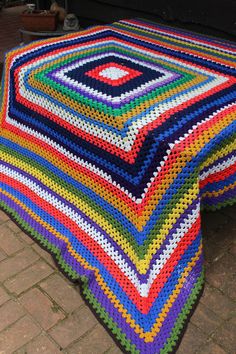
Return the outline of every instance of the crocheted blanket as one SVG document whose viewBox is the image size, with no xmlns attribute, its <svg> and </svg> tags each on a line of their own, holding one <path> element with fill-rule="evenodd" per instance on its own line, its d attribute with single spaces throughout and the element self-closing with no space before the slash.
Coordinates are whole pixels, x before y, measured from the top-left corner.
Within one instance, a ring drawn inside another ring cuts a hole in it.
<svg viewBox="0 0 236 354">
<path fill-rule="evenodd" d="M 200 207 L 214 209 L 236 201 L 236 44 L 136 19 L 122 21 L 106 26 L 93 27 L 82 32 L 55 39 L 39 41 L 13 50 L 6 55 L 1 116 L 0 206 L 32 237 L 52 254 L 65 274 L 74 281 L 80 280 L 82 293 L 101 321 L 125 351 L 132 353 L 169 353 L 175 351 L 185 326 L 204 285 Z"/>
</svg>

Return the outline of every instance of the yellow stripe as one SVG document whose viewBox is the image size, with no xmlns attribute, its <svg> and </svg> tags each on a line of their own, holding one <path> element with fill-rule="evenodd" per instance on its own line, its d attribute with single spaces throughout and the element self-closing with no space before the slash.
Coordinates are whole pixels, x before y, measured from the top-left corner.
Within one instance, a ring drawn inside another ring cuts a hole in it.
<svg viewBox="0 0 236 354">
<path fill-rule="evenodd" d="M 113 235 L 112 237 L 121 248 L 130 258 L 137 268 L 137 270 L 143 274 L 145 274 L 148 269 L 150 262 L 155 251 L 159 248 L 171 229 L 173 225 L 192 201 L 198 196 L 198 184 L 195 185 L 195 188 L 191 189 L 191 198 L 189 198 L 189 192 L 186 192 L 177 205 L 174 212 L 167 217 L 166 221 L 156 236 L 156 238 L 150 245 L 147 254 L 143 260 L 139 260 L 133 248 L 127 243 L 122 234 L 103 218 L 101 214 L 98 213 L 85 202 L 60 185 L 54 180 L 50 178 L 39 170 L 27 163 L 4 152 L 2 155 L 2 160 L 7 162 L 27 172 L 34 177 L 38 179 L 46 186 L 47 186 L 53 191 L 70 202 L 87 215 L 109 234 Z"/>
<path fill-rule="evenodd" d="M 175 289 L 164 306 L 161 313 L 160 314 L 157 319 L 155 324 L 150 332 L 152 334 L 146 334 L 145 338 L 147 343 L 153 341 L 154 337 L 160 331 L 161 327 L 162 324 L 167 316 L 170 309 L 177 298 L 177 297 L 185 283 L 185 281 L 187 277 L 193 268 L 202 253 L 202 243 L 195 255 L 188 264 L 188 266 L 184 269 L 183 273 L 182 273 L 178 283 L 175 288 Z"/>
<path fill-rule="evenodd" d="M 232 189 L 234 189 L 236 186 L 236 182 L 234 182 L 234 183 L 227 186 L 223 187 L 224 188 L 218 191 L 206 192 L 202 194 L 202 198 L 209 197 L 217 197 Z"/>
<path fill-rule="evenodd" d="M 135 331 L 137 333 L 147 342 L 151 342 L 159 331 L 163 322 L 167 315 L 172 304 L 173 304 L 185 283 L 186 278 L 193 268 L 200 256 L 202 252 L 202 243 L 200 246 L 194 257 L 191 260 L 180 276 L 179 281 L 175 288 L 173 292 L 170 296 L 159 314 L 155 324 L 149 332 L 144 332 L 142 327 L 135 323 L 135 321 L 116 297 L 114 293 L 109 288 L 100 274 L 98 268 L 90 266 L 88 262 L 75 251 L 72 246 L 67 237 L 63 236 L 58 232 L 49 224 L 44 221 L 35 213 L 16 198 L 9 193 L 5 191 L 0 188 L 1 193 L 2 193 L 12 200 L 17 204 L 24 210 L 38 223 L 39 223 L 55 236 L 57 238 L 62 240 L 66 243 L 68 251 L 84 268 L 93 271 L 96 279 L 101 288 L 108 297 L 113 304 L 118 310 L 126 320 L 126 321 Z M 146 301 L 145 297 L 142 301 Z"/>
<path fill-rule="evenodd" d="M 119 199 L 112 193 L 92 180 L 86 175 L 82 174 L 78 171 L 67 165 L 62 160 L 55 159 L 54 155 L 47 154 L 49 153 L 43 149 L 39 149 L 38 147 L 31 143 L 25 141 L 25 139 L 18 136 L 14 136 L 11 132 L 7 131 L 3 131 L 3 136 L 28 149 L 41 156 L 56 166 L 64 172 L 68 174 L 77 181 L 78 181 L 94 191 L 98 195 L 111 204 L 121 212 L 141 231 L 143 227 L 147 222 L 149 220 L 150 216 L 158 203 L 162 198 L 166 191 L 173 182 L 177 175 L 182 169 L 186 164 L 185 160 L 189 160 L 189 156 L 185 157 L 186 153 L 182 153 L 180 157 L 177 158 L 173 166 L 173 169 L 170 171 L 168 173 L 162 182 L 157 188 L 155 192 L 147 206 L 139 217 L 130 209 L 128 205 L 124 203 L 121 199 Z"/>
<path fill-rule="evenodd" d="M 57 90 L 42 82 L 36 80 L 35 75 L 44 71 L 48 68 L 55 64 L 59 63 L 59 59 L 55 59 L 53 62 L 47 63 L 36 69 L 31 72 L 30 76 L 28 81 L 31 86 L 45 92 L 53 98 L 57 97 L 57 99 L 74 110 L 79 112 L 83 112 L 83 114 L 95 120 L 99 119 L 98 120 L 122 130 L 124 123 L 135 115 L 139 114 L 146 110 L 153 105 L 166 99 L 180 92 L 186 88 L 186 83 L 180 85 L 175 88 L 171 89 L 164 93 L 160 93 L 158 96 L 153 99 L 150 99 L 144 103 L 141 103 L 134 108 L 129 110 L 128 112 L 116 117 L 115 119 L 109 115 L 98 111 L 91 108 L 85 104 L 82 104 L 61 93 Z M 188 82 L 190 88 L 203 82 L 208 78 L 202 74 L 197 74 L 189 69 L 183 68 L 179 68 L 179 66 L 173 64 L 169 64 L 170 68 L 195 76 L 193 79 Z M 162 65 L 164 61 L 158 60 L 155 61 Z M 67 55 L 72 58 L 75 57 L 75 53 L 74 55 Z M 83 53 L 89 52 L 89 50 L 82 52 Z"/>
<path fill-rule="evenodd" d="M 121 248 L 130 258 L 137 268 L 138 271 L 142 274 L 146 273 L 153 256 L 158 248 L 159 249 L 174 224 L 185 210 L 198 195 L 198 182 L 191 190 L 190 194 L 188 190 L 176 205 L 174 211 L 167 217 L 165 222 L 153 241 L 150 245 L 144 259 L 139 260 L 133 248 L 126 241 L 122 234 L 110 224 L 102 215 L 98 213 L 85 202 L 76 196 L 54 180 L 35 168 L 31 165 L 15 157 L 3 152 L 2 156 L 2 160 L 11 164 L 27 172 L 32 176 L 38 179 L 46 186 L 48 186 L 50 189 L 70 202 L 96 222 L 99 226 L 109 234 L 113 235 L 112 237 Z"/>
<path fill-rule="evenodd" d="M 234 141 L 221 148 L 219 144 L 219 146 L 217 151 L 211 156 L 206 159 L 201 165 L 201 169 L 203 169 L 207 167 L 218 160 L 219 159 L 226 156 L 227 155 L 236 149 L 236 138 Z"/>
<path fill-rule="evenodd" d="M 202 133 L 198 140 L 194 141 L 188 150 L 189 153 L 183 152 L 183 159 L 181 163 L 183 166 L 178 166 L 176 174 L 181 171 L 184 165 L 186 165 L 186 162 L 198 153 L 205 144 L 220 131 L 225 128 L 226 123 L 230 124 L 230 121 L 234 120 L 234 116 L 230 114 L 224 117 L 224 120 L 223 120 L 214 125 L 216 126 L 210 128 Z M 140 273 L 145 274 L 147 270 L 153 255 L 160 246 L 168 233 L 163 230 L 167 228 L 165 224 L 156 236 L 156 240 L 154 240 L 154 243 L 150 244 L 144 259 L 139 260 L 132 248 L 128 246 L 127 254 L 128 254 Z M 149 204 L 144 211 L 142 215 L 138 220 L 138 223 L 146 224 L 147 220 L 149 220 L 151 214 L 159 201 L 165 193 L 166 190 L 172 182 L 172 180 L 177 176 L 171 171 L 176 171 L 173 169 L 169 172 L 172 174 L 172 178 L 164 182 L 165 188 L 162 189 L 158 188 L 154 193 L 156 198 L 155 205 Z M 100 214 L 99 216 L 95 216 L 94 212 L 91 212 L 92 217 L 105 230 L 110 233 L 111 231 L 111 226 L 107 222 L 103 222 L 103 219 Z M 114 234 L 119 245 L 124 243 L 119 239 L 120 235 L 112 228 L 112 234 Z M 185 195 L 181 201 L 185 205 L 188 200 L 189 196 Z M 197 186 L 195 186 L 193 190 L 193 196 L 196 196 L 197 192 Z M 114 206 L 121 210 L 122 203 L 120 201 L 119 204 Z M 175 210 L 177 210 L 178 206 L 183 213 L 184 209 L 179 203 Z M 99 194 L 98 186 L 94 185 L 95 192 Z M 58 168 L 64 168 L 63 160 Z M 72 169 L 66 172 L 72 175 L 74 174 Z M 173 226 L 173 222 L 171 222 L 169 228 L 169 229 Z M 87 210 L 85 205 L 83 205 L 83 210 Z M 49 155 L 46 154 L 45 158 L 49 159 Z M 175 211 L 171 212 L 175 216 Z M 181 215 L 178 211 L 176 215 Z M 171 215 L 168 217 L 173 220 Z M 19 144 L 19 135 L 17 138 Z M 107 201 L 111 203 L 112 199 Z M 43 149 L 39 152 L 43 153 Z M 56 161 L 52 159 L 54 164 Z M 76 179 L 78 178 L 78 170 Z M 127 209 L 127 205 L 123 205 Z M 135 225 L 135 217 L 133 222 Z M 177 165 L 180 163 L 177 161 Z M 105 192 L 107 195 L 107 189 Z M 125 214 L 125 211 L 121 211 Z M 177 220 L 177 216 L 175 219 L 174 220 Z M 55 191 L 58 192 L 58 189 Z"/>
<path fill-rule="evenodd" d="M 142 215 L 139 219 L 139 229 L 142 229 L 146 223 L 147 220 L 149 220 L 157 204 L 162 198 L 166 191 L 170 186 L 173 182 L 173 181 L 182 170 L 186 166 L 187 162 L 192 160 L 212 138 L 221 132 L 228 125 L 235 120 L 234 112 L 224 115 L 224 119 L 222 119 L 217 123 L 207 129 L 206 128 L 198 138 L 194 140 L 194 132 L 193 135 L 193 141 L 191 145 L 183 151 L 181 152 L 180 156 L 176 160 L 176 164 L 174 164 L 170 171 L 162 183 L 157 188 L 153 194 L 148 204 L 144 210 Z"/>
<path fill-rule="evenodd" d="M 2 160 L 7 162 L 27 172 L 34 177 L 40 180 L 44 185 L 49 187 L 53 191 L 67 200 L 73 204 L 77 208 L 87 215 L 93 220 L 109 234 L 111 234 L 116 243 L 127 253 L 136 266 L 138 263 L 138 258 L 132 247 L 125 240 L 122 235 L 119 231 L 112 227 L 112 225 L 104 219 L 102 215 L 98 213 L 93 209 L 85 202 L 78 197 L 73 194 L 61 185 L 51 178 L 44 174 L 39 170 L 25 162 L 24 161 L 11 156 L 4 152 L 3 152 L 2 156 Z"/>
<path fill-rule="evenodd" d="M 208 47 L 202 46 L 204 45 L 193 43 L 195 44 L 191 44 L 191 42 L 187 42 L 187 45 L 191 51 L 195 52 L 199 55 L 200 53 L 204 58 L 204 55 L 208 55 L 214 57 L 216 61 L 219 61 L 218 56 L 215 55 L 220 55 L 220 62 L 231 63 L 229 64 L 233 67 L 235 66 L 233 61 L 225 59 L 224 61 L 221 56 L 224 56 L 234 60 L 236 57 L 234 54 L 230 54 L 226 52 L 223 52 L 219 50 Z M 186 42 L 180 39 L 178 39 L 171 37 L 171 38 L 164 34 L 160 34 L 160 33 L 156 34 L 147 30 L 144 30 L 140 28 L 135 28 L 139 31 L 145 35 L 140 34 L 141 38 L 142 36 L 147 42 L 147 38 L 146 34 L 152 35 L 158 39 L 155 40 L 161 41 L 161 40 L 157 38 L 160 37 L 166 40 L 174 42 L 173 44 L 163 42 L 163 45 L 168 46 L 176 46 L 176 43 L 179 50 L 180 49 L 181 49 L 178 45 L 184 45 L 183 49 L 181 50 L 186 50 Z M 122 27 L 124 27 L 128 29 L 134 29 L 133 27 L 122 23 Z M 204 49 L 210 52 L 210 53 L 203 52 L 199 53 L 200 52 L 196 50 L 193 48 L 197 48 L 201 50 Z"/>
</svg>

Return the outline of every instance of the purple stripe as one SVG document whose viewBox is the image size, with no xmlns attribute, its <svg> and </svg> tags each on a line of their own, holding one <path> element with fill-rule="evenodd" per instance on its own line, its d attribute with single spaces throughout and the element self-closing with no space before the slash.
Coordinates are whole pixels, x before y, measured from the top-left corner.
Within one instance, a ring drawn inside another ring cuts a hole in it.
<svg viewBox="0 0 236 354">
<path fill-rule="evenodd" d="M 196 264 L 186 279 L 187 286 L 183 286 L 179 295 L 172 307 L 173 309 L 164 322 L 161 330 L 157 336 L 155 337 L 153 342 L 143 344 L 144 342 L 125 321 L 120 313 L 114 307 L 101 289 L 93 282 L 90 283 L 90 289 L 96 298 L 99 299 L 100 304 L 105 308 L 109 316 L 114 319 L 118 326 L 126 335 L 129 340 L 136 345 L 137 349 L 139 349 L 141 353 L 145 354 L 150 353 L 158 353 L 163 346 L 169 336 L 171 331 L 178 316 L 185 304 L 192 290 L 200 275 L 200 270 L 202 270 L 202 258 L 200 257 Z"/>
<path fill-rule="evenodd" d="M 136 267 L 130 259 L 124 252 L 110 236 L 99 226 L 71 203 L 54 192 L 36 178 L 24 171 L 17 167 L 5 162 L 1 162 L 1 164 L 19 173 L 28 178 L 34 182 L 44 190 L 52 195 L 67 206 L 69 207 L 90 224 L 99 232 L 104 235 L 106 239 L 110 242 L 112 246 L 116 249 L 119 247 L 119 253 L 122 257 L 127 263 L 132 270 L 137 271 Z M 172 228 L 164 241 L 156 252 L 152 259 L 148 270 L 146 274 L 137 273 L 140 282 L 146 283 L 153 265 L 163 252 L 166 249 L 167 245 L 171 244 L 173 236 L 176 231 L 184 221 L 188 215 L 192 213 L 196 208 L 196 207 L 199 202 L 198 198 L 193 202 L 180 217 L 176 223 Z"/>
<path fill-rule="evenodd" d="M 158 337 L 158 341 L 155 347 L 158 348 L 158 351 L 163 348 L 167 341 L 167 338 L 170 337 L 172 329 L 174 328 L 177 318 L 181 312 L 189 297 L 197 281 L 201 274 L 203 267 L 203 256 L 201 255 L 196 264 L 186 279 L 186 282 L 181 290 L 180 294 L 170 309 L 167 317 L 164 321 L 160 332 Z"/>
<path fill-rule="evenodd" d="M 217 197 L 212 196 L 210 197 L 204 197 L 202 198 L 202 202 L 203 204 L 207 204 L 211 206 L 213 205 L 214 206 L 225 201 L 236 197 L 236 185 L 234 188 L 227 191 Z"/>
<path fill-rule="evenodd" d="M 227 160 L 231 158 L 232 157 L 236 156 L 236 151 L 232 151 L 232 152 L 218 159 L 214 162 L 208 166 L 204 167 L 200 172 L 200 175 L 205 172 L 207 172 L 207 171 L 215 166 L 220 163 L 225 163 L 226 161 Z"/>
<path fill-rule="evenodd" d="M 21 219 L 25 221 L 32 228 L 44 238 L 48 240 L 51 243 L 62 250 L 66 247 L 65 241 L 59 239 L 54 235 L 50 232 L 43 226 L 30 216 L 24 209 L 11 199 L 5 195 L 1 193 L 0 192 L 1 198 L 1 200 L 17 213 Z"/>
<path fill-rule="evenodd" d="M 99 232 L 103 234 L 109 241 L 115 249 L 118 247 L 117 243 L 99 226 L 93 221 L 85 214 L 79 209 L 74 206 L 74 205 L 64 198 L 60 196 L 54 192 L 39 180 L 28 173 L 24 171 L 17 167 L 5 162 L 1 162 L 1 164 L 21 174 L 25 177 L 30 179 L 30 180 L 34 182 L 44 190 L 55 197 L 56 198 L 74 211 L 87 222 L 92 226 Z M 119 252 L 125 260 L 129 266 L 136 270 L 136 268 L 129 258 L 124 252 L 123 250 L 119 248 Z"/>
<path fill-rule="evenodd" d="M 57 77 L 56 78 L 56 73 L 57 73 L 63 69 L 60 66 L 59 68 L 53 70 L 53 71 L 48 73 L 47 76 L 52 79 L 56 82 L 65 85 L 69 88 L 79 93 L 80 93 L 82 92 L 86 94 L 86 97 L 98 100 L 98 96 L 95 94 L 90 93 L 86 91 L 82 88 L 78 88 L 72 85 Z M 171 77 L 154 84 L 142 90 L 142 96 L 146 94 L 156 88 L 161 87 L 169 83 L 174 81 L 182 76 L 181 74 L 174 72 L 168 70 L 162 67 L 161 68 L 161 69 L 166 71 L 169 73 L 171 73 Z M 108 99 L 103 98 L 99 97 L 99 101 L 106 103 L 110 105 L 114 108 L 118 108 L 120 107 L 120 103 L 113 103 Z M 129 103 L 132 100 L 140 96 L 140 93 L 137 93 L 122 100 L 122 105 Z M 141 62 L 144 66 L 148 63 L 146 61 L 139 59 L 140 64 Z M 130 57 L 124 54 L 121 54 L 128 60 L 130 60 Z M 90 56 L 86 57 L 88 58 L 92 58 L 97 56 L 98 54 Z M 159 68 L 161 66 L 157 65 L 154 64 L 151 66 Z M 68 63 L 70 64 L 64 66 L 63 68 L 65 68 L 69 67 L 72 63 Z M 73 63 L 78 63 L 82 60 L 75 60 L 77 61 L 73 61 Z M 110 52 L 111 55 L 116 55 L 116 53 L 114 52 Z"/>
<path fill-rule="evenodd" d="M 90 281 L 89 286 L 94 295 L 99 301 L 109 314 L 109 316 L 115 320 L 120 328 L 127 334 L 128 338 L 133 340 L 138 347 L 142 347 L 143 341 L 137 334 L 133 333 L 133 331 L 126 322 L 125 322 L 120 313 L 116 312 L 113 306 L 109 303 L 109 299 L 107 299 L 97 283 L 94 277 L 93 271 L 89 271 L 85 269 L 76 261 L 76 263 L 74 259 L 68 251 L 65 244 L 63 240 L 59 240 L 48 231 L 42 227 L 38 228 L 39 224 L 37 222 L 36 224 L 38 232 L 41 229 L 43 237 L 47 238 L 50 242 L 54 244 L 58 247 L 59 246 L 62 252 L 62 255 L 67 264 L 81 276 L 85 275 Z M 7 197 L 3 195 L 2 199 L 12 208 L 16 210 L 20 217 L 30 224 L 35 223 L 35 221 L 24 211 L 14 202 Z M 195 266 L 186 280 L 189 284 L 188 287 L 184 286 L 183 289 L 179 295 L 178 298 L 179 303 L 184 303 L 185 299 L 188 295 L 192 289 L 191 285 L 196 277 L 196 269 L 194 273 Z M 160 334 L 153 342 L 148 344 L 146 342 L 145 346 L 150 345 L 150 347 L 159 345 L 160 340 Z M 166 333 L 168 327 L 170 332 L 172 328 L 170 324 L 169 315 L 168 320 L 162 330 Z M 202 264 L 202 258 L 198 261 Z M 175 321 L 174 317 L 172 322 Z M 176 318 L 178 314 L 176 314 Z"/>
<path fill-rule="evenodd" d="M 53 74 L 50 73 L 46 75 L 48 76 L 58 83 L 68 87 L 68 88 L 81 94 L 81 92 L 86 95 L 87 99 L 91 98 L 95 100 L 109 105 L 113 107 L 114 108 L 118 108 L 124 105 L 141 96 L 143 96 L 149 92 L 153 90 L 168 84 L 168 83 L 172 82 L 177 79 L 179 75 L 175 75 L 173 74 L 170 78 L 166 78 L 166 79 L 160 82 L 158 82 L 142 90 L 142 93 L 138 92 L 140 93 L 133 94 L 121 100 L 121 103 L 115 103 L 111 102 L 110 98 L 106 99 L 103 97 L 99 97 L 95 94 L 90 93 L 82 88 L 78 88 L 65 81 L 64 80 L 57 77 Z"/>
<path fill-rule="evenodd" d="M 160 256 L 169 244 L 171 244 L 173 240 L 173 236 L 176 231 L 188 216 L 189 215 L 196 209 L 197 205 L 199 205 L 199 200 L 197 197 L 192 203 L 181 215 L 177 221 L 173 226 L 168 235 L 163 242 L 158 250 L 157 250 L 150 263 L 149 270 L 147 271 L 147 275 L 144 276 L 140 274 L 140 278 L 139 276 L 140 281 L 142 280 L 146 280 L 151 270 L 151 267 Z M 186 234 L 184 233 L 182 236 L 183 236 Z"/>
</svg>

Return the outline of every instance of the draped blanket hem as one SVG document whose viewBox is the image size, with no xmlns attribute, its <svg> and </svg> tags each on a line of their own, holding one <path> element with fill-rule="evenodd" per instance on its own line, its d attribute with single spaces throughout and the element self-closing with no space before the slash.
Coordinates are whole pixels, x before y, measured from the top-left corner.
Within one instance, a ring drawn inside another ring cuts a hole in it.
<svg viewBox="0 0 236 354">
<path fill-rule="evenodd" d="M 80 284 L 82 294 L 109 331 L 125 351 L 135 354 L 166 354 L 175 351 L 191 313 L 197 302 L 204 285 L 203 257 L 200 209 L 215 210 L 236 201 L 236 48 L 234 44 L 138 19 L 120 21 L 106 26 L 98 26 L 62 37 L 35 42 L 8 52 L 5 61 L 2 102 L 0 116 L 0 207 L 18 223 L 20 227 L 53 256 L 58 266 L 68 278 Z"/>
</svg>

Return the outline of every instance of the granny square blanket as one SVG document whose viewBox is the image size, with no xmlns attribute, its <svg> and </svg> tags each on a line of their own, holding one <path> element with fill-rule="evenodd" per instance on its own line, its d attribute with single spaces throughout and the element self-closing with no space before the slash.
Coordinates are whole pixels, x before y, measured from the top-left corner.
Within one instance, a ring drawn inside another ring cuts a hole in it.
<svg viewBox="0 0 236 354">
<path fill-rule="evenodd" d="M 213 210 L 236 201 L 236 44 L 156 24 L 139 19 L 121 21 L 105 26 L 98 26 L 60 38 L 38 41 L 11 51 L 6 55 L 0 121 L 0 206 L 35 240 L 53 255 L 62 271 L 73 281 L 80 281 L 82 294 L 103 324 L 116 339 L 124 352 L 146 354 L 170 353 L 175 351 L 194 307 L 202 291 L 204 281 L 200 207 Z"/>
</svg>

